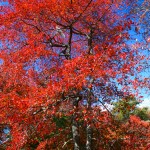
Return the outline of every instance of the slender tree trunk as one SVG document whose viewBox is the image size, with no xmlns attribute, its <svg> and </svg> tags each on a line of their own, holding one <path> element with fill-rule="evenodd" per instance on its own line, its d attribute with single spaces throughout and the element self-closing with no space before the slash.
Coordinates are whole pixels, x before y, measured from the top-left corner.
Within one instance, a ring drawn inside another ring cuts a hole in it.
<svg viewBox="0 0 150 150">
<path fill-rule="evenodd" d="M 74 144 L 74 150 L 80 150 L 81 149 L 80 146 L 80 139 L 79 128 L 78 123 L 76 119 L 77 115 L 76 112 L 74 112 L 72 120 L 72 132 Z M 76 98 L 75 98 L 73 102 L 73 105 L 76 109 L 78 107 L 79 97 L 78 97 Z"/>
<path fill-rule="evenodd" d="M 86 144 L 86 150 L 92 150 L 92 129 L 90 125 L 87 125 L 86 131 L 87 135 Z"/>
<path fill-rule="evenodd" d="M 87 36 L 88 40 L 88 54 L 93 54 L 93 48 L 92 43 L 93 29 L 91 27 L 90 32 L 91 33 Z"/>
<path fill-rule="evenodd" d="M 80 150 L 80 138 L 79 133 L 78 124 L 76 120 L 74 119 L 76 118 L 73 118 L 72 125 L 72 130 L 74 145 L 74 150 Z M 74 116 L 73 115 L 73 117 L 74 117 Z"/>
<path fill-rule="evenodd" d="M 86 142 L 86 150 L 92 150 L 92 135 L 93 131 L 92 133 L 92 128 L 90 124 L 91 123 L 87 123 L 86 132 L 86 137 L 87 135 Z M 92 97 L 91 91 L 92 93 L 91 89 L 92 90 L 91 86 L 89 89 L 88 87 L 88 92 L 87 97 L 88 95 L 87 100 L 87 110 L 90 112 L 91 111 Z M 91 78 L 89 82 L 91 82 L 88 84 L 92 84 L 93 82 L 93 78 Z"/>
</svg>

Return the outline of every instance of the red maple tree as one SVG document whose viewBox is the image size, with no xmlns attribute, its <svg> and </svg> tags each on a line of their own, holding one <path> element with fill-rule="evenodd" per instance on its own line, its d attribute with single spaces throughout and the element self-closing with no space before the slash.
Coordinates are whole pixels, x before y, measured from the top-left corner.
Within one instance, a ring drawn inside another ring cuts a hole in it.
<svg viewBox="0 0 150 150">
<path fill-rule="evenodd" d="M 109 112 L 102 112 L 101 105 L 107 110 L 106 104 L 128 95 L 132 95 L 132 88 L 136 89 L 141 82 L 136 78 L 135 80 L 134 75 L 138 73 L 137 65 L 143 57 L 137 53 L 138 51 L 131 48 L 125 43 L 129 38 L 128 31 L 133 23 L 125 14 L 121 9 L 123 6 L 128 8 L 130 0 L 123 1 L 119 0 L 86 0 L 82 1 L 76 0 L 42 0 L 22 1 L 18 0 L 14 1 L 8 0 L 9 5 L 5 7 L 0 17 L 1 45 L 2 43 L 0 54 L 1 61 L 0 70 L 0 85 L 1 95 L 0 99 L 1 117 L 1 122 L 9 125 L 11 133 L 11 140 L 7 145 L 7 149 L 18 150 L 22 148 L 30 149 L 30 147 L 41 149 L 72 149 L 76 150 L 81 149 L 107 149 L 112 141 L 117 139 L 120 132 L 115 122 Z M 119 12 L 123 13 L 120 16 Z"/>
</svg>

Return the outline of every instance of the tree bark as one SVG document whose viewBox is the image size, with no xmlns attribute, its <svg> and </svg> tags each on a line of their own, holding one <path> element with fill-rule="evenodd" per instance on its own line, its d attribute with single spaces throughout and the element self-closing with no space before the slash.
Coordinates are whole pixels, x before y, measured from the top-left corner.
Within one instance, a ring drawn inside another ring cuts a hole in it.
<svg viewBox="0 0 150 150">
<path fill-rule="evenodd" d="M 72 125 L 72 130 L 74 145 L 74 150 L 80 150 L 80 138 L 79 133 L 78 124 L 76 120 L 74 119 L 76 118 L 73 118 Z M 73 117 L 74 117 L 74 116 L 73 115 Z"/>
<path fill-rule="evenodd" d="M 91 33 L 87 36 L 88 40 L 88 54 L 93 54 L 92 40 L 93 33 L 93 29 L 91 27 L 90 32 Z"/>
<path fill-rule="evenodd" d="M 92 128 L 90 124 L 91 123 L 87 123 L 86 132 L 86 137 L 87 135 L 86 142 L 86 150 L 92 150 Z M 90 112 L 91 111 L 92 97 L 91 93 L 92 91 L 91 92 L 92 88 L 88 88 L 88 92 L 87 97 L 88 95 L 87 100 L 87 110 Z M 89 81 L 89 84 L 92 84 L 93 83 L 93 79 L 92 77 Z"/>
<path fill-rule="evenodd" d="M 87 125 L 86 131 L 87 135 L 86 144 L 86 150 L 92 150 L 92 129 L 90 125 Z"/>
<path fill-rule="evenodd" d="M 77 116 L 76 111 L 75 109 L 75 111 L 73 115 L 72 122 L 72 132 L 74 144 L 74 150 L 80 150 L 81 149 L 80 146 L 80 139 L 79 128 L 78 123 L 76 119 Z M 80 99 L 79 97 L 78 97 L 74 99 L 73 104 L 73 105 L 76 110 L 77 106 L 78 108 L 78 103 Z"/>
</svg>

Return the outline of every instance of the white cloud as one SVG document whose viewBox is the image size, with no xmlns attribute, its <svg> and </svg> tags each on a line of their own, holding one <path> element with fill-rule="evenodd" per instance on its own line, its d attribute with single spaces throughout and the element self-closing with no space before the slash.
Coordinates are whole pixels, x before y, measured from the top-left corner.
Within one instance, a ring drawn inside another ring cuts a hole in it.
<svg viewBox="0 0 150 150">
<path fill-rule="evenodd" d="M 141 104 L 140 103 L 139 107 L 149 107 L 150 109 L 150 96 L 146 98 L 145 98 Z"/>
</svg>

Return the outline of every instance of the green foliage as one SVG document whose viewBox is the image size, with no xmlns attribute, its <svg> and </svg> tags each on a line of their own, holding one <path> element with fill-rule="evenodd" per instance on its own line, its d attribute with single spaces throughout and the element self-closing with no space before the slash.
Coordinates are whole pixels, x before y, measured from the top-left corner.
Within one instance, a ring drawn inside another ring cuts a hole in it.
<svg viewBox="0 0 150 150">
<path fill-rule="evenodd" d="M 67 123 L 68 117 L 67 116 L 64 116 L 60 117 L 54 117 L 53 120 L 58 128 L 65 128 Z"/>
<path fill-rule="evenodd" d="M 131 114 L 134 114 L 134 112 L 136 108 L 139 103 L 136 99 L 137 98 L 135 98 L 131 96 L 127 96 L 129 97 L 125 97 L 125 98 L 118 101 L 114 103 L 113 102 L 114 107 L 112 111 L 113 114 L 117 120 L 124 121 L 128 119 Z"/>
<path fill-rule="evenodd" d="M 150 111 L 149 111 L 148 107 L 144 107 L 142 108 L 137 108 L 134 113 L 134 114 L 140 118 L 142 120 L 146 120 L 144 121 L 149 120 L 150 120 L 150 114 L 149 116 Z"/>
<path fill-rule="evenodd" d="M 128 97 L 125 98 L 118 101 L 114 103 L 113 102 L 114 107 L 112 111 L 112 112 L 116 119 L 121 121 L 125 121 L 129 119 L 130 115 L 134 115 L 138 116 L 141 120 L 150 120 L 150 114 L 149 116 L 150 112 L 149 109 L 147 107 L 141 108 L 140 109 L 137 105 L 140 103 L 136 100 L 136 98 L 128 96 Z"/>
</svg>

